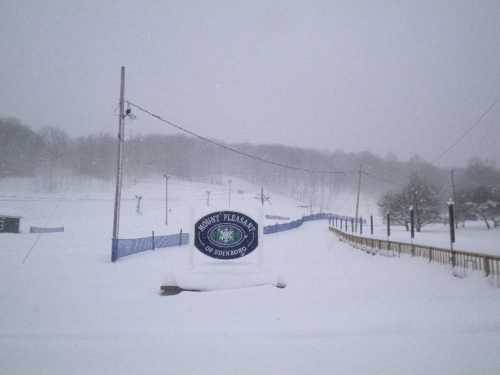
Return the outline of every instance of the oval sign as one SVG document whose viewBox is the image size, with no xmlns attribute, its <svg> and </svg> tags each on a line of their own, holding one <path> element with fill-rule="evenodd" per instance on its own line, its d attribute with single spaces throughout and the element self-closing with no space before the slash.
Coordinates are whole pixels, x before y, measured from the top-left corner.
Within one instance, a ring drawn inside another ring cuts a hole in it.
<svg viewBox="0 0 500 375">
<path fill-rule="evenodd" d="M 241 213 L 233 211 L 219 211 L 207 215 L 198 220 L 195 225 L 195 247 L 204 254 L 213 258 L 226 260 L 239 258 L 247 255 L 257 248 L 258 244 L 258 224 L 251 218 Z"/>
</svg>

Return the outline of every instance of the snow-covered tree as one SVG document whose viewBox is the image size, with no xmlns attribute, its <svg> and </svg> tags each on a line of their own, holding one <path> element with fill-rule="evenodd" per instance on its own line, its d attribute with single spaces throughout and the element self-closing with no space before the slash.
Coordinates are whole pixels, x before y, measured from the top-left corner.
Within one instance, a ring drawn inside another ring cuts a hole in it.
<svg viewBox="0 0 500 375">
<path fill-rule="evenodd" d="M 391 216 L 391 221 L 396 224 L 404 225 L 408 231 L 408 223 L 410 219 L 409 212 L 409 205 L 404 196 L 401 192 L 386 192 L 380 199 L 378 203 L 382 216 L 389 212 Z"/>
<path fill-rule="evenodd" d="M 399 192 L 391 192 L 383 195 L 378 204 L 383 214 L 390 212 L 392 221 L 407 226 L 410 219 L 409 208 L 413 205 L 415 216 L 415 228 L 419 233 L 422 227 L 427 224 L 440 221 L 441 205 L 435 188 L 417 174 L 415 173 L 411 176 L 407 185 Z"/>
<path fill-rule="evenodd" d="M 459 190 L 457 194 L 457 198 L 467 216 L 474 217 L 483 221 L 488 229 L 492 226 L 500 226 L 500 172 L 489 162 L 476 159 L 470 161 L 459 181 Z"/>
<path fill-rule="evenodd" d="M 464 192 L 465 201 L 465 205 L 470 211 L 470 212 L 483 221 L 488 229 L 492 228 L 490 224 L 491 222 L 495 227 L 500 226 L 500 194 L 498 188 L 480 187 Z"/>
</svg>

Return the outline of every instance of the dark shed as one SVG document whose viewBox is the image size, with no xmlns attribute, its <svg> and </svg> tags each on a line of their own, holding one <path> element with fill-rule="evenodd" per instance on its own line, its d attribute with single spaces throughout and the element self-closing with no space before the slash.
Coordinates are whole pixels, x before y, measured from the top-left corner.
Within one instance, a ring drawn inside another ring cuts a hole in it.
<svg viewBox="0 0 500 375">
<path fill-rule="evenodd" d="M 1 215 L 0 213 L 0 233 L 19 233 L 20 231 L 20 221 L 21 217 L 19 216 Z"/>
</svg>

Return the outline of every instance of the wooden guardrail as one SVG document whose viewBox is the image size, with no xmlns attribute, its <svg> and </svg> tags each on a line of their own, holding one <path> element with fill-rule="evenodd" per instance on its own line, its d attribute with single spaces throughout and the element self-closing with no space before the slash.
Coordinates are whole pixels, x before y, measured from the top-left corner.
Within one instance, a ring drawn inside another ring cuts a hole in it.
<svg viewBox="0 0 500 375">
<path fill-rule="evenodd" d="M 393 252 L 399 255 L 403 253 L 428 259 L 429 263 L 434 262 L 442 264 L 449 264 L 459 269 L 477 271 L 483 272 L 486 277 L 491 277 L 494 281 L 497 287 L 500 287 L 500 256 L 457 250 L 446 249 L 437 247 L 371 238 L 364 237 L 346 233 L 330 225 L 329 229 L 342 239 L 357 247 L 371 248 L 375 251 L 384 250 Z"/>
</svg>

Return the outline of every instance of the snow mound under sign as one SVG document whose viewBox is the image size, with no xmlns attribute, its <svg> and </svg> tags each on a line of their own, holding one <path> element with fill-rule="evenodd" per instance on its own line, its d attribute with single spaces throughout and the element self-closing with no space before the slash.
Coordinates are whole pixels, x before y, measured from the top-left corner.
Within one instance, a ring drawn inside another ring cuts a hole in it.
<svg viewBox="0 0 500 375">
<path fill-rule="evenodd" d="M 197 292 L 204 292 L 231 289 L 236 289 L 263 286 L 273 286 L 279 288 L 286 288 L 286 281 L 278 274 L 268 271 L 252 269 L 246 270 L 230 265 L 219 266 L 221 267 L 213 267 L 209 268 L 182 272 L 168 275 L 165 282 L 161 287 L 161 295 L 175 295 L 184 291 Z"/>
</svg>

